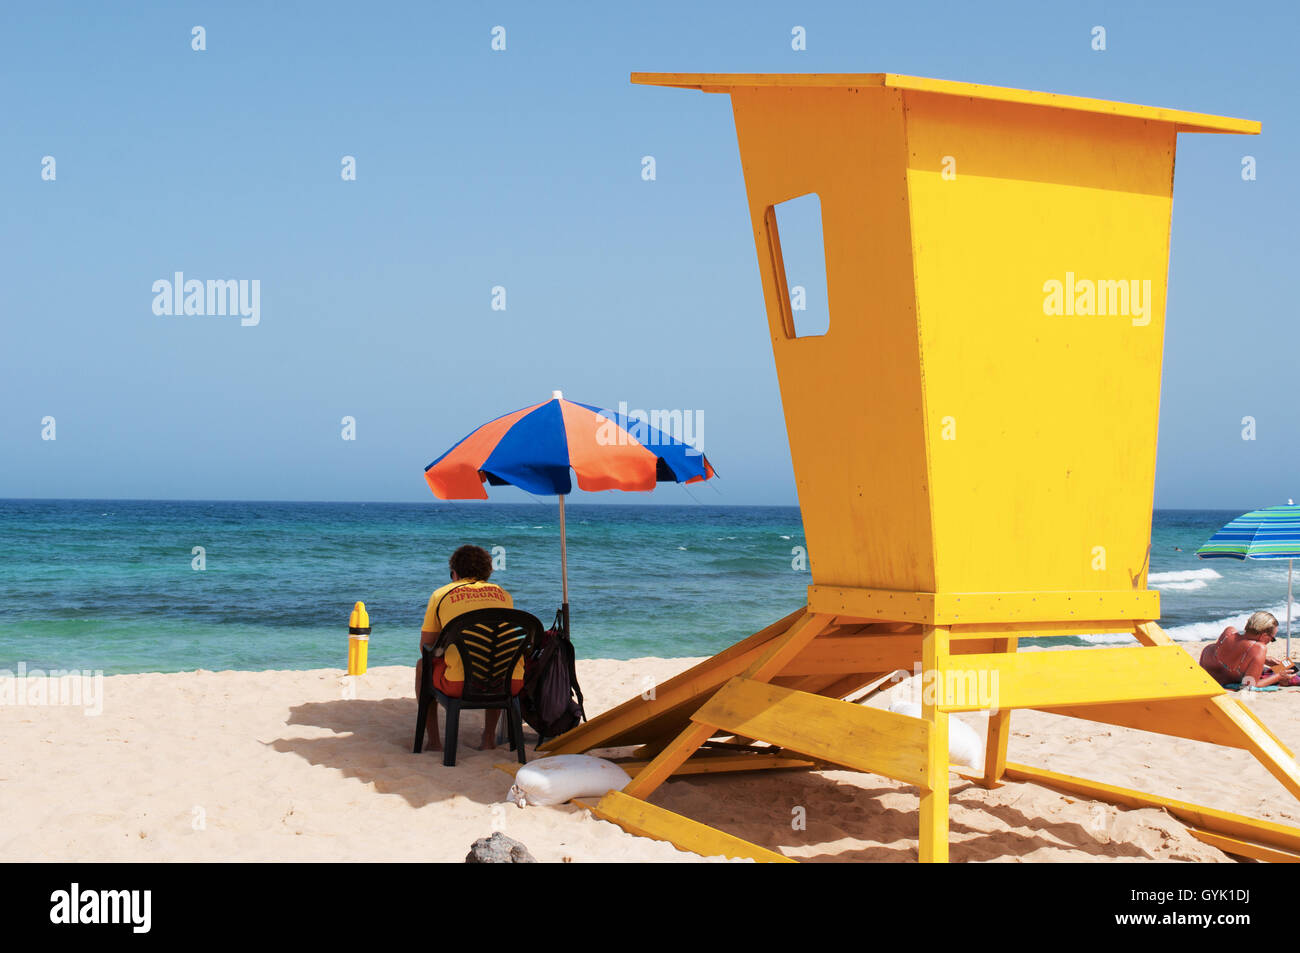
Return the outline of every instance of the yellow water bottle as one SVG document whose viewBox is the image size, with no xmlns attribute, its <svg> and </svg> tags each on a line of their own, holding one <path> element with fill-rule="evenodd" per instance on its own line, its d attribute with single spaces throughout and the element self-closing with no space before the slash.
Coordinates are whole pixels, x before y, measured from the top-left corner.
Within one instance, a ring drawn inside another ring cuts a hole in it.
<svg viewBox="0 0 1300 953">
<path fill-rule="evenodd" d="M 348 675 L 361 675 L 366 673 L 368 656 L 368 641 L 371 628 L 364 602 L 357 601 L 351 613 L 349 621 Z"/>
</svg>

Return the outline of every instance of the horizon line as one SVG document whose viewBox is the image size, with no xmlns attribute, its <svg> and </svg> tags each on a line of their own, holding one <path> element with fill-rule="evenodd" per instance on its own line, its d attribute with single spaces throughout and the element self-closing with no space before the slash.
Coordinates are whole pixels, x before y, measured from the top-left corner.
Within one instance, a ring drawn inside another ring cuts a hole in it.
<svg viewBox="0 0 1300 953">
<path fill-rule="evenodd" d="M 451 505 L 455 504 L 531 506 L 553 504 L 558 497 L 541 497 L 531 500 L 506 500 L 478 499 L 446 500 L 434 498 L 425 501 L 383 500 L 335 500 L 244 498 L 166 498 L 144 497 L 10 497 L 0 496 L 0 502 L 86 502 L 219 503 L 272 503 L 350 505 Z M 690 502 L 686 503 L 656 502 L 648 501 L 639 504 L 615 502 L 612 498 L 608 503 L 589 500 L 565 503 L 569 505 L 619 505 L 692 506 L 799 508 L 799 503 L 758 503 L 754 504 Z"/>
<path fill-rule="evenodd" d="M 457 504 L 519 506 L 545 505 L 553 501 L 551 497 L 528 500 L 502 501 L 469 499 L 461 500 L 445 500 L 437 498 L 424 501 L 378 500 L 306 500 L 251 498 L 172 498 L 136 497 L 0 497 L 0 503 L 15 502 L 90 502 L 113 503 L 232 503 L 308 504 L 327 505 L 453 505 Z M 647 502 L 639 504 L 618 503 L 610 502 L 582 501 L 566 505 L 589 505 L 709 506 L 721 508 L 801 508 L 797 502 L 793 503 L 669 503 Z M 1223 507 L 1153 506 L 1152 512 L 1247 512 L 1260 507 Z"/>
</svg>

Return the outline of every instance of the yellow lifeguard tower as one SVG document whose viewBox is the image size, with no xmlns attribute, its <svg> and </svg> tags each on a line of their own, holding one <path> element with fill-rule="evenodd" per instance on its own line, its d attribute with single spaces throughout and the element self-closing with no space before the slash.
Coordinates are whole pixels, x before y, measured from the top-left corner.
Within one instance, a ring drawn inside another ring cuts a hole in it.
<svg viewBox="0 0 1300 953">
<path fill-rule="evenodd" d="M 1292 794 L 1300 796 L 1300 771 L 1286 747 L 1159 629 L 1159 596 L 1147 586 L 1175 147 L 1178 132 L 1258 134 L 1257 122 L 1142 106 L 889 74 L 632 74 L 633 83 L 730 93 L 812 572 L 806 607 L 668 682 L 549 743 L 551 754 L 639 744 L 626 789 L 606 795 L 594 810 L 625 828 L 705 853 L 785 859 L 647 803 L 645 798 L 672 775 L 831 763 L 915 784 L 920 791 L 920 860 L 947 860 L 950 712 L 991 710 L 983 784 L 1024 779 L 1127 806 L 1158 805 L 1190 822 L 1198 836 L 1231 852 L 1264 859 L 1300 859 L 1300 831 L 1269 823 L 1005 762 L 1011 710 L 1035 709 L 1250 750 Z M 821 201 L 830 322 L 824 336 L 796 336 L 775 210 L 782 202 L 813 192 Z M 931 684 L 918 719 L 841 700 L 897 669 L 911 670 L 918 661 Z M 1132 632 L 1140 646 L 1018 654 L 1018 637 Z"/>
</svg>

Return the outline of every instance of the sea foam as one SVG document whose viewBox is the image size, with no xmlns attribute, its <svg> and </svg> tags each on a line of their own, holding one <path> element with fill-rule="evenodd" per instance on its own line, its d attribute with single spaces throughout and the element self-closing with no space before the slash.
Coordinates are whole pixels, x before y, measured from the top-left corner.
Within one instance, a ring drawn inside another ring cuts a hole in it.
<svg viewBox="0 0 1300 953">
<path fill-rule="evenodd" d="M 1148 586 L 1163 591 L 1192 591 L 1206 588 L 1211 580 L 1222 578 L 1221 574 L 1210 568 L 1188 570 L 1153 573 L 1148 576 Z"/>
<path fill-rule="evenodd" d="M 1164 628 L 1165 633 L 1176 642 L 1201 642 L 1214 641 L 1230 625 L 1242 630 L 1250 615 L 1257 610 L 1250 608 L 1214 621 L 1199 622 Z M 1084 641 L 1094 644 L 1104 644 L 1127 643 L 1135 641 L 1133 636 L 1121 633 L 1082 635 Z M 1280 620 L 1278 640 L 1286 639 L 1286 604 L 1281 604 L 1265 609 Z M 1296 634 L 1300 637 L 1300 602 L 1292 602 L 1292 619 Z"/>
</svg>

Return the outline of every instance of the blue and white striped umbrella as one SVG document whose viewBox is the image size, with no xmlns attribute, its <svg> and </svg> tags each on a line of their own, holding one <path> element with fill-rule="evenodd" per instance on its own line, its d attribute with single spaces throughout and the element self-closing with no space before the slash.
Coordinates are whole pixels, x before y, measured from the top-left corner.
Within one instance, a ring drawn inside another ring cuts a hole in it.
<svg viewBox="0 0 1300 953">
<path fill-rule="evenodd" d="M 1292 585 L 1293 560 L 1300 557 L 1300 507 L 1289 500 L 1287 505 L 1278 505 L 1252 511 L 1236 518 L 1222 528 L 1196 552 L 1201 559 L 1229 558 L 1242 560 L 1247 559 L 1288 559 L 1287 633 L 1287 654 L 1290 655 Z"/>
</svg>

